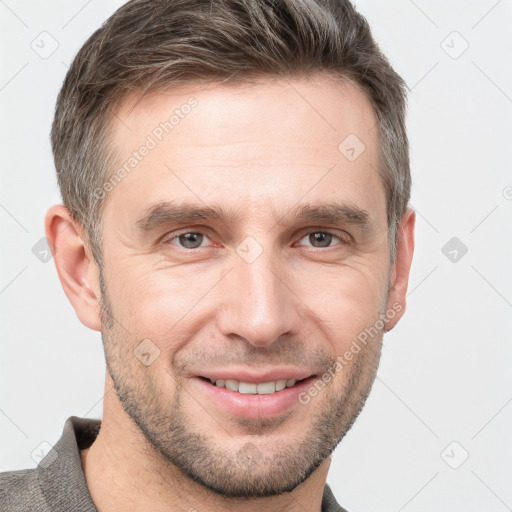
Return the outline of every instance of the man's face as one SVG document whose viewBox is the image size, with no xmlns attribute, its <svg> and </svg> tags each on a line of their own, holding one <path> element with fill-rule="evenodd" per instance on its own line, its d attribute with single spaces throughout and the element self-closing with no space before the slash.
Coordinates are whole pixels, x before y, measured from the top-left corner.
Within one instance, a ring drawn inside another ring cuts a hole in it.
<svg viewBox="0 0 512 512">
<path fill-rule="evenodd" d="M 109 194 L 103 215 L 104 295 L 102 330 L 108 367 L 122 405 L 158 453 L 189 476 L 218 493 L 233 497 L 281 494 L 298 486 L 327 458 L 358 415 L 374 379 L 380 353 L 382 329 L 348 363 L 335 364 L 364 330 L 379 324 L 380 315 L 387 313 L 390 270 L 385 193 L 378 172 L 379 149 L 375 117 L 366 96 L 353 86 L 318 76 L 314 82 L 283 81 L 238 87 L 217 85 L 174 90 L 146 97 L 134 107 L 128 98 L 118 113 L 112 140 L 119 153 L 119 167 L 151 137 L 156 143 Z M 169 134 L 156 130 L 177 108 L 179 120 Z M 313 385 L 330 373 L 319 391 L 308 394 Z M 201 215 L 183 216 L 192 209 L 205 209 Z M 284 381 L 299 381 L 281 391 Z"/>
</svg>

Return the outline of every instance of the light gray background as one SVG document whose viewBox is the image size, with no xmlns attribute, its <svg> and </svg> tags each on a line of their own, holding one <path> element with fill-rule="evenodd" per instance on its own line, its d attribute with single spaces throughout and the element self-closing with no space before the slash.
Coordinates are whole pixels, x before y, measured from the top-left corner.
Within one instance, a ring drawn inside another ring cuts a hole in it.
<svg viewBox="0 0 512 512">
<path fill-rule="evenodd" d="M 511 230 L 512 226 L 512 66 L 512 0 L 459 1 L 393 0 L 357 1 L 358 8 L 368 19 L 378 42 L 410 87 L 408 120 L 414 185 L 411 203 L 417 212 L 416 252 L 412 269 L 407 313 L 396 329 L 386 336 L 381 367 L 370 398 L 356 424 L 335 453 L 328 481 L 340 502 L 351 511 L 431 511 L 500 512 L 512 508 L 512 379 L 511 364 L 512 260 Z M 52 260 L 44 264 L 31 250 L 43 236 L 43 215 L 50 205 L 60 201 L 49 143 L 49 132 L 56 97 L 69 63 L 88 37 L 123 1 L 30 1 L 0 0 L 2 63 L 0 70 L 1 140 L 2 145 L 0 207 L 2 258 L 0 269 L 1 350 L 0 359 L 0 471 L 36 466 L 30 454 L 43 442 L 56 443 L 68 415 L 102 417 L 104 362 L 100 336 L 81 325 L 62 291 Z M 38 53 L 52 50 L 52 37 L 59 47 L 44 60 Z M 442 248 L 455 235 L 459 247 Z M 469 249 L 462 257 L 460 242 Z"/>
</svg>

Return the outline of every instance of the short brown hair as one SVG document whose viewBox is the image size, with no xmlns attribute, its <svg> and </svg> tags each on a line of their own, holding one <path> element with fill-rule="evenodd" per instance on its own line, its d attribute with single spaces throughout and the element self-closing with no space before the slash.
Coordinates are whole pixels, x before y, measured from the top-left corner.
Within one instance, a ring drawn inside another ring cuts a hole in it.
<svg viewBox="0 0 512 512">
<path fill-rule="evenodd" d="M 87 40 L 74 59 L 58 97 L 51 135 L 52 147 L 62 198 L 71 215 L 84 229 L 96 261 L 101 265 L 101 220 L 104 197 L 99 198 L 93 193 L 109 178 L 115 159 L 115 149 L 109 146 L 109 130 L 117 107 L 129 92 L 138 91 L 143 95 L 148 92 L 189 83 L 214 82 L 236 83 L 264 78 L 310 76 L 320 72 L 328 72 L 355 83 L 367 94 L 377 118 L 381 151 L 380 173 L 386 194 L 388 222 L 392 259 L 396 248 L 396 228 L 408 204 L 411 186 L 408 142 L 405 125 L 406 86 L 373 40 L 368 23 L 347 0 L 132 0 L 121 7 Z"/>
</svg>

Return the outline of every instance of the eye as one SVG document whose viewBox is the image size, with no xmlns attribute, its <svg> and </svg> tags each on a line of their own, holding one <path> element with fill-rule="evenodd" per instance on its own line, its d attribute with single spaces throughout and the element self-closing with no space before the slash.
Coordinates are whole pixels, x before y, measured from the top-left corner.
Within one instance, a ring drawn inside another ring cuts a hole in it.
<svg viewBox="0 0 512 512">
<path fill-rule="evenodd" d="M 205 246 L 208 236 L 200 232 L 189 232 L 180 233 L 163 240 L 163 244 L 177 245 L 181 248 L 187 250 L 192 250 L 201 248 Z M 306 234 L 300 241 L 306 240 L 308 242 L 304 245 L 315 248 L 328 248 L 338 244 L 333 244 L 336 240 L 342 244 L 349 243 L 349 235 L 344 236 L 325 231 L 316 231 Z"/>
<path fill-rule="evenodd" d="M 319 248 L 332 247 L 331 243 L 334 240 L 338 240 L 342 243 L 348 243 L 349 240 L 345 239 L 342 239 L 342 237 L 329 232 L 323 231 L 316 231 L 308 234 L 301 239 L 302 240 L 306 239 L 310 243 L 309 247 Z"/>
<path fill-rule="evenodd" d="M 177 245 L 173 243 L 175 241 L 181 247 L 185 249 L 197 249 L 201 247 L 203 242 L 209 238 L 207 236 L 199 232 L 185 232 L 173 236 L 164 241 L 165 244 L 170 244 Z"/>
</svg>

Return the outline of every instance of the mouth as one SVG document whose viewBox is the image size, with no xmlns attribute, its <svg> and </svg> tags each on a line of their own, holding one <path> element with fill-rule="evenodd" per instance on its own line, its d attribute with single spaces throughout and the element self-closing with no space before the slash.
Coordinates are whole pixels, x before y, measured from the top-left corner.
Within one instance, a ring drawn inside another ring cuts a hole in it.
<svg viewBox="0 0 512 512">
<path fill-rule="evenodd" d="M 230 379 L 212 379 L 204 377 L 199 377 L 219 388 L 224 388 L 230 391 L 236 392 L 240 394 L 255 395 L 267 395 L 277 393 L 289 388 L 291 388 L 307 379 L 297 379 L 293 378 L 289 379 L 281 379 L 264 382 L 247 382 Z"/>
<path fill-rule="evenodd" d="M 198 398 L 202 395 L 205 399 L 204 407 L 211 408 L 224 416 L 226 414 L 240 418 L 253 419 L 270 418 L 300 410 L 305 407 L 299 400 L 300 394 L 306 391 L 314 382 L 316 377 L 309 372 L 291 371 L 282 371 L 258 376 L 252 373 L 234 372 L 211 373 L 207 375 L 197 375 L 191 379 L 192 391 Z"/>
</svg>

